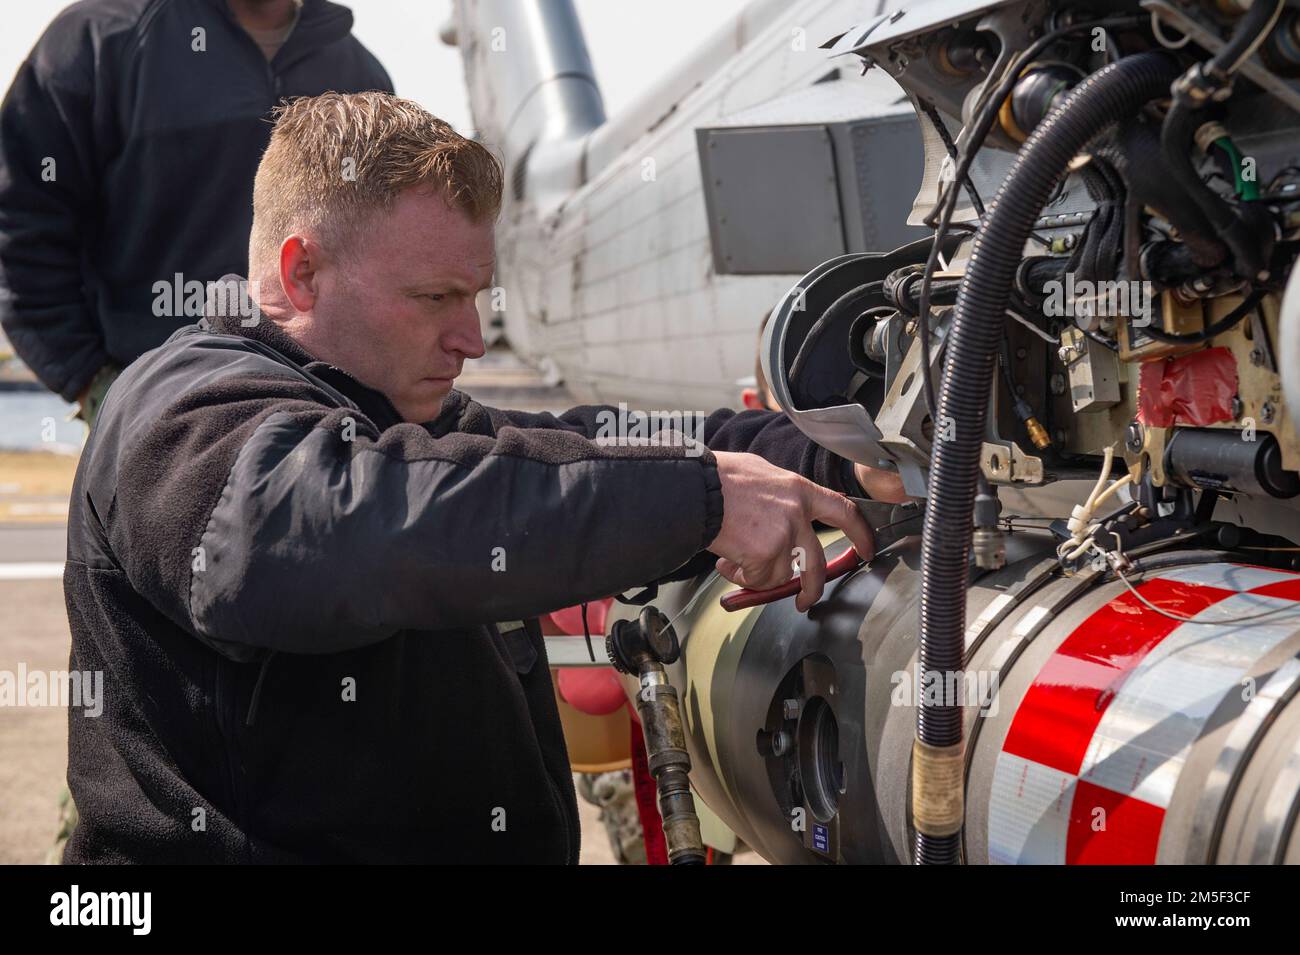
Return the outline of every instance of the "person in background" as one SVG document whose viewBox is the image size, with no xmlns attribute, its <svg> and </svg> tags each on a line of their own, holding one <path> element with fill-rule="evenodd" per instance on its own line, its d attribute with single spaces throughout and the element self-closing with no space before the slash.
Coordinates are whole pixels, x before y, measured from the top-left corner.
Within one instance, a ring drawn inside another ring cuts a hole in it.
<svg viewBox="0 0 1300 955">
<path fill-rule="evenodd" d="M 325 0 L 83 0 L 58 13 L 21 65 L 0 108 L 0 322 L 16 353 L 48 388 L 79 406 L 78 416 L 93 426 L 106 392 L 122 368 L 202 315 L 203 294 L 194 292 L 226 273 L 246 271 L 254 175 L 270 136 L 272 109 L 284 99 L 330 91 L 392 91 L 391 80 L 377 59 L 351 35 L 353 16 L 347 8 Z M 67 789 L 60 794 L 60 827 L 48 860 L 57 861 L 78 817 Z"/>
<path fill-rule="evenodd" d="M 772 313 L 770 309 L 763 317 L 758 330 L 758 346 L 755 357 L 755 371 L 752 381 L 743 378 L 739 383 L 742 387 L 741 400 L 743 407 L 747 410 L 761 410 L 778 411 L 782 410 L 773 396 L 762 367 L 761 347 L 763 335 Z"/>
<path fill-rule="evenodd" d="M 19 69 L 0 109 L 0 321 L 16 353 L 48 388 L 80 406 L 80 415 L 91 424 L 108 387 L 120 369 L 202 315 L 200 288 L 226 273 L 246 271 L 254 173 L 270 137 L 272 109 L 284 99 L 333 91 L 392 91 L 392 83 L 378 60 L 351 35 L 353 15 L 345 6 L 318 0 L 82 0 L 57 14 Z"/>
</svg>

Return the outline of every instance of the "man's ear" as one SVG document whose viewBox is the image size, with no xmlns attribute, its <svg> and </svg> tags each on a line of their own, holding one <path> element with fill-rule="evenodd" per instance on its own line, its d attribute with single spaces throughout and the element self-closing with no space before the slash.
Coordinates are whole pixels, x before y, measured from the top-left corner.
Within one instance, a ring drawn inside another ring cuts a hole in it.
<svg viewBox="0 0 1300 955">
<path fill-rule="evenodd" d="M 305 237 L 296 234 L 285 238 L 280 250 L 279 276 L 282 289 L 293 308 L 300 313 L 312 312 L 318 292 L 317 280 L 321 254 L 318 245 Z"/>
</svg>

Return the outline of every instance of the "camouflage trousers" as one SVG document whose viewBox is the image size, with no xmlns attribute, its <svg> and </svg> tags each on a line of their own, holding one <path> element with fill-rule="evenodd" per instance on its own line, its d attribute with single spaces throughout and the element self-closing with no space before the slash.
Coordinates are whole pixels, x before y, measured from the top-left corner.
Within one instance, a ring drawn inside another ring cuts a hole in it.
<svg viewBox="0 0 1300 955">
<path fill-rule="evenodd" d="M 613 854 L 621 865 L 645 865 L 647 861 L 631 769 L 595 774 L 579 774 L 577 788 L 584 800 L 600 809 L 600 820 L 605 828 Z"/>
</svg>

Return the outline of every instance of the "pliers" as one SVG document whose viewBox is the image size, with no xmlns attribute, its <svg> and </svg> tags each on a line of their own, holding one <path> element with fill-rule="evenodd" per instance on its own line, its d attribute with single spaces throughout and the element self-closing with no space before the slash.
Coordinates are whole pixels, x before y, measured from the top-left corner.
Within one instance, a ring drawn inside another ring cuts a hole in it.
<svg viewBox="0 0 1300 955">
<path fill-rule="evenodd" d="M 925 509 L 921 503 L 913 501 L 900 504 L 891 504 L 864 498 L 850 497 L 872 529 L 875 550 L 877 554 L 903 538 L 921 534 Z M 727 611 L 735 611 L 765 604 L 797 594 L 801 588 L 801 578 L 797 575 L 785 583 L 768 590 L 740 589 L 729 593 L 720 598 L 721 607 Z M 841 555 L 827 563 L 825 579 L 828 583 L 858 568 L 865 562 L 851 545 Z"/>
</svg>

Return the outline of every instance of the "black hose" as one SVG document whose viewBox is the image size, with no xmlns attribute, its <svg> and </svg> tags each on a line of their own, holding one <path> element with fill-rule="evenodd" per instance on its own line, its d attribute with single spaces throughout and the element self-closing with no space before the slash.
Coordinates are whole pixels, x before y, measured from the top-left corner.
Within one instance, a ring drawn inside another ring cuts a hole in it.
<svg viewBox="0 0 1300 955">
<path fill-rule="evenodd" d="M 1111 177 L 1101 171 L 1099 161 L 1094 157 L 1093 161 L 1082 167 L 1079 171 L 1079 176 L 1082 180 L 1094 204 L 1108 201 L 1112 202 L 1118 197 Z"/>
<path fill-rule="evenodd" d="M 1045 298 L 1045 288 L 1062 283 L 1069 266 L 1069 259 L 1062 257 L 1036 256 L 1023 259 L 1019 267 L 1015 286 L 1024 299 L 1040 309 Z"/>
<path fill-rule="evenodd" d="M 1068 271 L 1073 272 L 1078 280 L 1097 281 L 1117 274 L 1123 247 L 1123 187 L 1115 183 L 1109 173 L 1109 165 L 1102 159 L 1095 160 L 1082 168 L 1081 177 L 1095 205 L 1093 215 L 1084 230 L 1082 240 L 1075 248 L 1069 260 Z"/>
<path fill-rule="evenodd" d="M 1161 51 L 1127 57 L 1087 77 L 1032 131 L 998 193 L 973 248 L 953 315 L 931 456 L 931 479 L 924 530 L 920 608 L 920 668 L 927 679 L 941 680 L 944 687 L 961 685 L 953 676 L 962 670 L 970 533 L 982 442 L 986 432 L 989 398 L 1005 314 L 1026 238 L 1070 161 L 1096 135 L 1118 119 L 1132 115 L 1151 99 L 1166 93 L 1179 72 L 1176 61 Z M 917 746 L 939 749 L 961 745 L 963 708 L 946 694 L 941 704 L 924 697 L 917 713 Z M 960 833 L 932 834 L 918 828 L 914 859 L 921 864 L 954 864 L 958 859 Z"/>
<path fill-rule="evenodd" d="M 1195 66 L 1174 85 L 1172 104 L 1161 128 L 1161 150 L 1166 171 L 1196 204 L 1233 254 L 1236 274 L 1252 281 L 1267 279 L 1268 244 L 1271 239 L 1265 217 L 1246 208 L 1236 209 L 1202 181 L 1193 163 L 1195 133 L 1199 125 L 1200 109 L 1220 92 L 1230 88 L 1233 75 L 1264 39 L 1281 12 L 1286 0 L 1256 0 L 1237 24 L 1229 40 L 1210 61 Z"/>
<path fill-rule="evenodd" d="M 1170 178 L 1166 173 L 1160 137 L 1150 124 L 1138 120 L 1123 124 L 1114 144 L 1104 145 L 1098 152 L 1115 165 L 1126 183 L 1129 193 L 1137 203 L 1155 208 L 1178 232 L 1180 239 L 1186 244 L 1196 267 L 1202 271 L 1211 270 L 1222 264 L 1228 256 L 1228 249 L 1216 235 L 1214 228 L 1196 203 L 1189 203 L 1185 185 Z"/>
<path fill-rule="evenodd" d="M 1158 290 L 1176 287 L 1206 274 L 1208 270 L 1197 261 L 1196 253 L 1184 243 L 1167 240 L 1155 240 L 1143 247 L 1140 254 L 1139 273 L 1141 278 L 1151 281 Z"/>
<path fill-rule="evenodd" d="M 1195 133 L 1199 125 L 1199 115 L 1187 101 L 1176 98 L 1164 120 L 1161 132 L 1162 169 L 1196 206 L 1208 222 L 1213 234 L 1217 234 L 1232 252 L 1235 274 L 1254 281 L 1265 271 L 1266 258 L 1261 248 L 1261 237 L 1257 229 L 1246 223 L 1233 206 L 1201 180 L 1192 161 Z"/>
<path fill-rule="evenodd" d="M 920 285 L 923 278 L 920 265 L 891 273 L 885 280 L 884 293 L 887 300 L 902 313 L 912 317 L 918 314 L 920 299 Z M 949 279 L 931 282 L 931 304 L 952 305 L 960 285 L 960 279 Z"/>
<path fill-rule="evenodd" d="M 940 138 L 955 169 L 959 161 L 959 157 L 955 142 L 935 106 L 927 100 L 918 98 L 917 102 Z M 982 199 L 969 175 L 963 177 L 962 184 L 978 217 L 982 219 L 986 212 Z"/>
<path fill-rule="evenodd" d="M 1256 0 L 1235 27 L 1230 39 L 1209 62 L 1205 70 L 1213 76 L 1227 78 L 1237 71 L 1248 57 L 1263 41 L 1285 6 L 1285 0 Z"/>
</svg>

